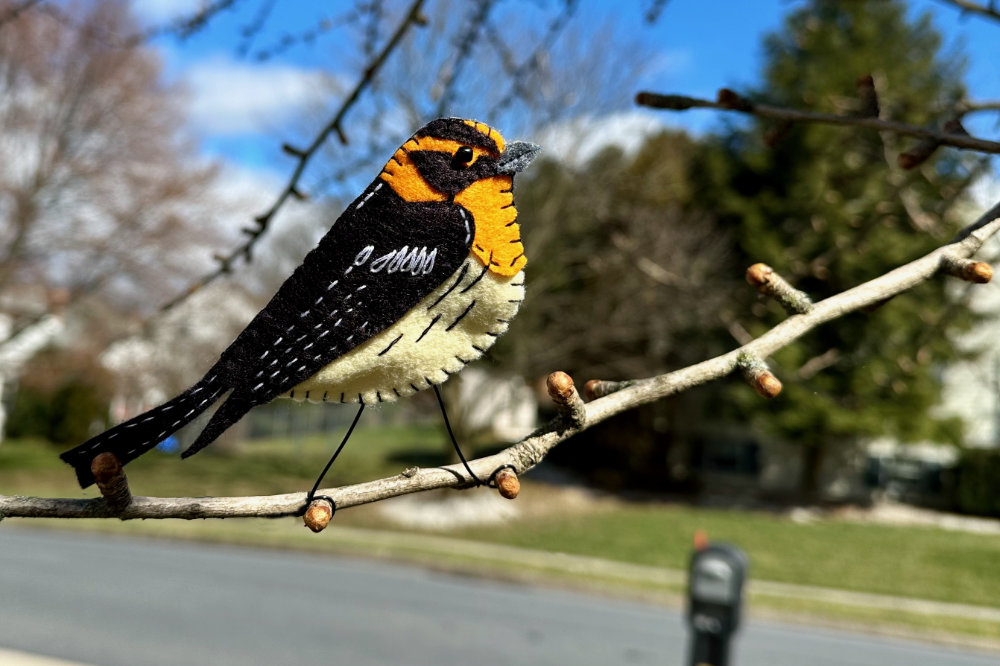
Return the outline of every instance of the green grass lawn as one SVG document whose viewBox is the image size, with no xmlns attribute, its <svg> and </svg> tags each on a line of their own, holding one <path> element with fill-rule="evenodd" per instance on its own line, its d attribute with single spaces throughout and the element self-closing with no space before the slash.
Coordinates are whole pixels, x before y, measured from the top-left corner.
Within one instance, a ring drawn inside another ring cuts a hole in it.
<svg viewBox="0 0 1000 666">
<path fill-rule="evenodd" d="M 694 531 L 704 529 L 711 539 L 732 542 L 746 550 L 751 560 L 751 578 L 901 596 L 1000 607 L 1000 538 L 927 528 L 893 527 L 830 521 L 802 524 L 774 515 L 663 504 L 624 505 L 583 515 L 558 515 L 520 520 L 503 528 L 467 529 L 452 534 L 466 538 L 601 557 L 642 564 L 678 568 L 687 567 Z"/>
<path fill-rule="evenodd" d="M 800 524 L 773 514 L 699 508 L 677 504 L 604 501 L 568 506 L 559 502 L 557 490 L 531 482 L 528 474 L 518 505 L 524 515 L 503 525 L 450 531 L 447 536 L 679 569 L 686 568 L 695 530 L 703 529 L 712 539 L 736 542 L 750 554 L 752 579 L 766 580 L 961 603 L 1000 607 L 1000 538 L 927 528 L 891 527 L 826 520 Z M 184 462 L 172 455 L 149 454 L 129 466 L 129 478 L 134 494 L 172 496 L 267 494 L 308 489 L 338 440 L 309 436 L 297 441 L 254 441 L 233 450 L 208 450 Z M 425 466 L 447 462 L 445 437 L 438 426 L 406 427 L 361 427 L 334 468 L 329 485 L 351 483 L 394 474 L 411 465 Z M 94 490 L 81 494 L 69 468 L 57 460 L 58 449 L 42 442 L 10 441 L 0 444 L 0 494 L 34 494 L 50 496 L 95 496 Z M 376 508 L 365 507 L 339 513 L 335 524 L 394 529 Z M 142 530 L 204 538 L 213 530 L 203 522 L 159 524 L 146 520 Z M 247 523 L 245 540 L 253 541 L 254 524 Z M 266 544 L 275 546 L 282 538 L 271 533 Z M 336 529 L 314 538 L 336 539 Z M 127 531 L 131 523 L 115 529 Z"/>
</svg>

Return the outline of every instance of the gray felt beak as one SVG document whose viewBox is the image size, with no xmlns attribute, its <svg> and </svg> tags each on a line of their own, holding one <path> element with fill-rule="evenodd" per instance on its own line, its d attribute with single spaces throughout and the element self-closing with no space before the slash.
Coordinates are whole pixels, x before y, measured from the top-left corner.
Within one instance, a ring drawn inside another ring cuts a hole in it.
<svg viewBox="0 0 1000 666">
<path fill-rule="evenodd" d="M 499 159 L 497 165 L 497 169 L 499 173 L 514 174 L 518 173 L 528 167 L 533 160 L 541 152 L 541 147 L 530 142 L 514 141 L 506 146 L 505 150 Z"/>
</svg>

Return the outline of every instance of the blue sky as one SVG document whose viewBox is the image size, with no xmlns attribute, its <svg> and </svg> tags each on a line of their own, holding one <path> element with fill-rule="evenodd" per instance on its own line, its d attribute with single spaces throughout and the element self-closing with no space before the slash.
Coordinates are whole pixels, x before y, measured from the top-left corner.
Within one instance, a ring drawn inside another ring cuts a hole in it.
<svg viewBox="0 0 1000 666">
<path fill-rule="evenodd" d="M 249 1 L 236 4 L 236 10 L 224 13 L 208 29 L 184 41 L 166 36 L 153 42 L 163 52 L 170 78 L 186 82 L 192 93 L 192 118 L 207 155 L 247 169 L 284 175 L 287 166 L 277 149 L 295 130 L 290 112 L 307 103 L 329 107 L 339 100 L 320 84 L 323 70 L 353 81 L 360 66 L 348 33 L 335 28 L 318 37 L 314 43 L 293 47 L 262 63 L 240 55 L 239 49 L 248 44 L 241 34 L 263 2 Z M 576 20 L 595 24 L 613 12 L 623 33 L 654 54 L 640 87 L 712 98 L 720 86 L 744 87 L 754 82 L 760 69 L 762 36 L 780 26 L 785 13 L 802 3 L 791 0 L 761 0 L 734 2 L 699 0 L 668 0 L 658 21 L 651 26 L 642 19 L 649 2 L 581 0 Z M 967 84 L 977 99 L 1000 99 L 1000 24 L 972 16 L 965 17 L 944 3 L 930 0 L 915 0 L 910 3 L 913 13 L 929 11 L 949 45 L 960 45 L 970 57 Z M 285 33 L 297 34 L 324 16 L 336 16 L 343 11 L 328 9 L 337 3 L 275 2 L 268 17 L 267 29 L 248 45 L 254 50 L 277 44 Z M 720 114 L 708 110 L 674 114 L 632 110 L 632 120 L 647 129 L 661 123 L 702 132 L 720 121 Z M 144 24 L 155 25 L 197 6 L 200 0 L 137 0 L 136 10 Z M 561 0 L 499 3 L 498 12 L 508 8 L 544 15 L 546 10 L 560 6 Z M 969 127 L 977 133 L 994 136 L 994 125 L 982 118 Z M 614 140 L 614 132 L 604 131 L 607 140 Z"/>
</svg>

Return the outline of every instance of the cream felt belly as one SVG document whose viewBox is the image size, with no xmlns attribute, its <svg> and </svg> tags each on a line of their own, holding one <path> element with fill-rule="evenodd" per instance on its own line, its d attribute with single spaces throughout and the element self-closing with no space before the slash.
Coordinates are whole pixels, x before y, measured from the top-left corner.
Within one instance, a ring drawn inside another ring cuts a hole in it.
<svg viewBox="0 0 1000 666">
<path fill-rule="evenodd" d="M 445 381 L 468 363 L 481 357 L 506 330 L 524 298 L 524 272 L 508 277 L 486 270 L 480 262 L 470 257 L 456 273 L 394 324 L 345 355 L 334 361 L 281 397 L 317 402 L 327 401 L 368 404 L 396 400 Z"/>
</svg>

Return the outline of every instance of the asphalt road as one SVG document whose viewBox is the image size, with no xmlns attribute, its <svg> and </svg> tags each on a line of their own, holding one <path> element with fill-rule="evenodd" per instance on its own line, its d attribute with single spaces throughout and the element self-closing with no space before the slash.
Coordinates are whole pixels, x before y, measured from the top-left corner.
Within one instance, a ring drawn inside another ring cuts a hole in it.
<svg viewBox="0 0 1000 666">
<path fill-rule="evenodd" d="M 470 579 L 404 566 L 339 557 L 14 528 L 0 524 L 0 665 L 7 666 L 13 650 L 103 666 L 331 664 L 374 665 L 472 664 L 476 666 L 539 665 L 685 664 L 687 634 L 678 611 L 560 591 Z M 997 666 L 1000 657 L 844 633 L 751 621 L 735 642 L 733 664 L 740 666 L 861 666 Z"/>
</svg>

